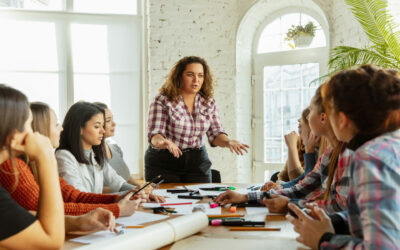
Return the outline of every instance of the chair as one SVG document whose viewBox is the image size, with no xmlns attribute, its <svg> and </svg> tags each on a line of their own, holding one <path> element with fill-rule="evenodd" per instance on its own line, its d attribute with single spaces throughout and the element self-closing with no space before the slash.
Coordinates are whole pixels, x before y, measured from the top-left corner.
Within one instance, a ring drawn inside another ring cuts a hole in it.
<svg viewBox="0 0 400 250">
<path fill-rule="evenodd" d="M 272 175 L 270 179 L 272 182 L 276 182 L 278 180 L 278 176 L 280 172 L 278 172 L 280 171 L 276 172 Z"/>
<path fill-rule="evenodd" d="M 214 169 L 211 169 L 212 181 L 212 183 L 221 183 L 221 176 L 219 171 Z"/>
</svg>

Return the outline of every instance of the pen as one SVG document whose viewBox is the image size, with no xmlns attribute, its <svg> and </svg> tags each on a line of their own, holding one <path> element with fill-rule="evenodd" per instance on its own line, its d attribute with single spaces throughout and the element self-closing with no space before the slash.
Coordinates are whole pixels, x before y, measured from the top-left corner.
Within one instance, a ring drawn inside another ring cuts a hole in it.
<svg viewBox="0 0 400 250">
<path fill-rule="evenodd" d="M 156 184 L 154 188 L 154 189 L 158 188 L 159 185 L 164 182 L 164 179 L 161 180 L 157 183 Z"/>
<path fill-rule="evenodd" d="M 136 226 L 125 226 L 125 228 L 130 229 L 139 228 L 143 228 L 146 226 L 140 225 Z"/>
<path fill-rule="evenodd" d="M 240 217 L 244 217 L 244 215 L 242 214 L 223 214 L 219 215 L 208 215 L 208 218 L 227 218 Z"/>
<path fill-rule="evenodd" d="M 160 204 L 160 206 L 168 206 L 183 205 L 189 205 L 193 203 L 191 202 L 187 202 L 185 203 L 168 203 Z"/>
<path fill-rule="evenodd" d="M 161 178 L 161 175 L 159 175 L 155 177 L 148 182 L 142 187 L 136 191 L 134 192 L 132 196 L 136 195 L 137 194 L 142 190 L 152 183 L 153 183 L 157 180 Z"/>
<path fill-rule="evenodd" d="M 281 231 L 281 228 L 272 228 L 256 227 L 232 227 L 231 226 L 230 231 Z"/>
<path fill-rule="evenodd" d="M 228 226 L 265 226 L 265 221 L 229 221 L 217 220 L 213 220 L 212 223 L 213 226 L 217 226 L 221 225 Z"/>
</svg>

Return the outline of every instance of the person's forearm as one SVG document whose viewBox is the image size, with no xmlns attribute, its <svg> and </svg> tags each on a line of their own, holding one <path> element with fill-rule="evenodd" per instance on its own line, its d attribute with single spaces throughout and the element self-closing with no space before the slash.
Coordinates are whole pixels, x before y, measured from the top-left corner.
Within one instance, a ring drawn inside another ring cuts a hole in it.
<svg viewBox="0 0 400 250">
<path fill-rule="evenodd" d="M 77 231 L 79 231 L 79 216 L 75 216 L 65 215 L 65 232 L 67 233 Z"/>
<path fill-rule="evenodd" d="M 212 142 L 213 145 L 216 146 L 223 147 L 227 147 L 229 146 L 229 142 L 230 140 L 226 134 L 219 134 Z"/>
<path fill-rule="evenodd" d="M 140 183 L 135 179 L 133 174 L 131 175 L 130 176 L 130 177 L 128 181 L 128 183 L 137 187 L 140 186 Z"/>
<path fill-rule="evenodd" d="M 287 170 L 289 175 L 289 179 L 291 179 L 291 180 L 297 177 L 298 175 L 293 178 L 293 173 L 297 171 L 300 167 L 302 169 L 297 150 L 297 148 L 292 146 L 289 146 L 288 149 L 288 159 Z"/>
<path fill-rule="evenodd" d="M 61 193 L 56 160 L 55 160 L 54 156 L 42 156 L 36 162 L 38 168 L 40 192 L 38 211 L 38 215 L 39 221 L 47 235 L 55 242 L 63 242 L 65 233 L 64 222 L 64 210 L 63 201 Z"/>
</svg>

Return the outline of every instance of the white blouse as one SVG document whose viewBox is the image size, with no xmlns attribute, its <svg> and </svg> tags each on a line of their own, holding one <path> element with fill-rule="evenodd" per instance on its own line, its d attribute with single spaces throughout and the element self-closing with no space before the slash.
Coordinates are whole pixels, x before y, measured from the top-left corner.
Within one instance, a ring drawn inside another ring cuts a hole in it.
<svg viewBox="0 0 400 250">
<path fill-rule="evenodd" d="M 56 151 L 56 157 L 58 165 L 59 175 L 67 181 L 71 185 L 83 192 L 98 193 L 103 193 L 103 186 L 107 186 L 111 188 L 113 192 L 118 192 L 126 181 L 113 170 L 106 161 L 103 168 L 96 162 L 94 152 L 91 150 L 84 150 L 86 158 L 89 159 L 90 164 L 79 163 L 71 152 L 65 149 Z"/>
</svg>

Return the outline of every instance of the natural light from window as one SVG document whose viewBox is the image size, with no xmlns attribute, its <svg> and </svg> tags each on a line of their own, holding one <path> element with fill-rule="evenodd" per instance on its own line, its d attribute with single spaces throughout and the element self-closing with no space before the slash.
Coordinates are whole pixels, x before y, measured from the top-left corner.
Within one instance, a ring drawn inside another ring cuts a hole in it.
<svg viewBox="0 0 400 250">
<path fill-rule="evenodd" d="M 286 34 L 289 29 L 293 25 L 304 25 L 311 21 L 313 22 L 316 27 L 315 35 L 311 44 L 306 48 L 311 48 L 322 47 L 326 46 L 326 39 L 323 31 L 319 23 L 313 18 L 305 14 L 301 13 L 290 13 L 277 18 L 265 27 L 261 34 L 258 45 L 257 53 L 264 53 L 281 51 L 294 50 L 289 44 L 291 43 L 293 46 L 293 41 L 285 41 Z"/>
</svg>

